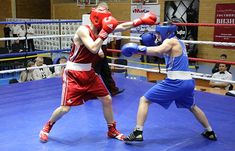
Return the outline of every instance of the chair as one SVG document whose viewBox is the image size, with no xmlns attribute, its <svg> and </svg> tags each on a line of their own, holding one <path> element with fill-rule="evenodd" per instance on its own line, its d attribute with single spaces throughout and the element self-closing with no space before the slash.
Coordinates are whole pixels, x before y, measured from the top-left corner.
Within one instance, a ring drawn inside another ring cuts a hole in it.
<svg viewBox="0 0 235 151">
<path fill-rule="evenodd" d="M 233 90 L 233 84 L 229 84 L 229 90 Z"/>
<path fill-rule="evenodd" d="M 125 77 L 127 77 L 128 73 L 127 75 L 127 68 L 126 67 L 119 67 L 115 66 L 112 68 L 112 72 L 121 73 L 125 73 Z M 115 59 L 114 62 L 114 64 L 125 65 L 126 66 L 128 63 L 129 62 L 125 59 Z"/>
<path fill-rule="evenodd" d="M 55 59 L 54 57 L 53 64 L 59 64 L 60 58 L 61 57 L 56 57 Z"/>
</svg>

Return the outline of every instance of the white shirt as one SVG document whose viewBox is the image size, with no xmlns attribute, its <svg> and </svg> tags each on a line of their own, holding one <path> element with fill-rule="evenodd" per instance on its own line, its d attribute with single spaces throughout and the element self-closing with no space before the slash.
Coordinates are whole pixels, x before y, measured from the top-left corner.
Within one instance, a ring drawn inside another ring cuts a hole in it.
<svg viewBox="0 0 235 151">
<path fill-rule="evenodd" d="M 35 31 L 32 27 L 28 27 L 27 30 L 27 35 L 29 36 L 33 36 L 35 32 Z"/>
<path fill-rule="evenodd" d="M 212 78 L 220 79 L 225 80 L 233 80 L 232 74 L 231 74 L 227 71 L 225 71 L 224 74 L 222 74 L 219 72 L 214 73 L 212 76 Z M 222 82 L 216 81 L 212 81 L 212 82 L 217 83 L 224 83 Z M 228 90 L 229 86 L 229 85 L 224 89 Z"/>
<path fill-rule="evenodd" d="M 121 40 L 123 38 L 119 37 L 123 35 L 122 34 L 121 32 L 115 32 L 114 35 L 116 36 L 120 36 L 115 38 L 117 40 Z"/>
<path fill-rule="evenodd" d="M 64 67 L 60 66 L 55 66 L 54 70 L 55 69 L 54 75 L 57 76 L 61 76 L 62 74 L 62 70 L 63 72 Z"/>
<path fill-rule="evenodd" d="M 24 29 L 20 28 L 19 31 L 19 37 L 24 37 L 26 33 L 26 31 Z"/>
<path fill-rule="evenodd" d="M 35 81 L 36 80 L 47 78 L 51 78 L 53 76 L 49 68 L 47 67 L 45 68 L 40 68 L 42 69 L 38 68 L 40 69 L 34 69 L 33 73 L 35 77 Z M 48 66 L 46 65 L 44 63 L 42 67 L 44 66 Z M 35 66 L 37 66 L 36 63 Z"/>
<path fill-rule="evenodd" d="M 12 34 L 19 34 L 20 26 L 18 25 L 13 25 L 12 28 Z"/>
</svg>

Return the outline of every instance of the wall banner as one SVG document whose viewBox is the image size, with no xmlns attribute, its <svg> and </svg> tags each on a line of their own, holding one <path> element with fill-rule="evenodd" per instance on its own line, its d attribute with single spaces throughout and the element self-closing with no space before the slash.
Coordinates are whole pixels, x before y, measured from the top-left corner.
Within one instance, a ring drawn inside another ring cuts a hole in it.
<svg viewBox="0 0 235 151">
<path fill-rule="evenodd" d="M 165 8 L 164 17 L 164 21 L 168 21 L 170 20 L 177 23 L 198 23 L 199 9 L 199 0 L 174 0 L 172 1 L 165 1 Z M 178 26 L 177 31 L 177 37 L 180 39 L 188 39 L 193 38 L 191 39 L 197 40 L 198 31 L 198 27 L 196 26 Z"/>
<path fill-rule="evenodd" d="M 132 4 L 131 7 L 131 20 L 135 20 L 134 19 L 138 18 L 145 13 L 150 12 L 152 12 L 156 14 L 157 16 L 157 22 L 161 21 L 160 20 L 160 5 L 153 4 L 152 6 L 152 4 L 150 5 L 151 4 L 146 5 Z M 130 36 L 133 37 L 138 37 L 142 34 L 147 31 L 150 32 L 155 32 L 156 25 L 155 27 L 155 25 L 151 26 L 147 25 L 141 25 L 135 28 L 132 28 L 131 31 Z M 139 42 L 139 40 L 130 39 L 132 40 L 130 41 Z"/>
<path fill-rule="evenodd" d="M 217 24 L 235 24 L 235 3 L 231 4 L 218 4 L 216 5 L 215 22 Z M 235 27 L 215 27 L 214 30 L 214 41 L 219 42 L 235 42 Z M 231 49 L 235 49 L 235 47 L 229 46 L 215 46 L 213 47 L 220 48 Z"/>
</svg>

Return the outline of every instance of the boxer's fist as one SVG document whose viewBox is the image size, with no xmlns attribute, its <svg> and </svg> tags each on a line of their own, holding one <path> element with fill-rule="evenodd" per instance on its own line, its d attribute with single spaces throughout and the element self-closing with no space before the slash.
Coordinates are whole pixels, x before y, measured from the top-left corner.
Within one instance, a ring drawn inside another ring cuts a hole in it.
<svg viewBox="0 0 235 151">
<path fill-rule="evenodd" d="M 118 22 L 114 17 L 110 16 L 109 17 L 105 17 L 102 22 L 102 28 L 98 36 L 103 40 L 105 40 L 108 36 L 108 34 L 112 32 L 116 27 L 118 24 Z"/>
<path fill-rule="evenodd" d="M 156 46 L 155 39 L 156 41 L 156 35 L 152 33 L 145 33 L 142 35 L 141 36 L 142 41 L 141 39 L 143 45 L 146 46 Z"/>
<path fill-rule="evenodd" d="M 146 13 L 139 18 L 138 18 L 133 21 L 133 26 L 135 27 L 141 25 L 154 25 L 157 19 L 156 15 L 153 13 L 150 12 Z"/>
<path fill-rule="evenodd" d="M 135 43 L 128 43 L 124 45 L 121 49 L 123 55 L 127 57 L 131 57 L 132 55 L 137 53 L 140 52 L 146 52 L 147 48 L 146 46 L 140 46 Z"/>
</svg>

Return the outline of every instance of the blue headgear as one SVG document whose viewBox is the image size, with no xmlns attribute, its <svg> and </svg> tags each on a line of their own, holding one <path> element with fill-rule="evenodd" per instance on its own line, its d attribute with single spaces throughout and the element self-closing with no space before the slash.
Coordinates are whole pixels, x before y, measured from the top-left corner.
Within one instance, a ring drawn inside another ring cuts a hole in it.
<svg viewBox="0 0 235 151">
<path fill-rule="evenodd" d="M 175 25 L 157 25 L 156 28 L 156 33 L 159 33 L 161 35 L 162 43 L 165 39 L 170 38 L 171 38 L 175 36 L 175 32 L 177 31 L 177 26 Z"/>
</svg>

